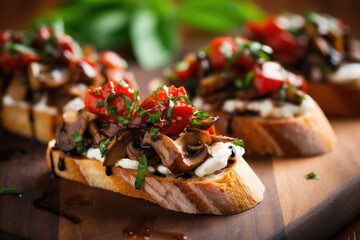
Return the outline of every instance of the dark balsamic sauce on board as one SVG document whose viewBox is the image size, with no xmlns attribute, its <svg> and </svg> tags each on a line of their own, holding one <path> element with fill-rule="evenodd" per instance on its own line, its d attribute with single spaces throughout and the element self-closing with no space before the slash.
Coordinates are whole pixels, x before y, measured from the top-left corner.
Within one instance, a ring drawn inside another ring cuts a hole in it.
<svg viewBox="0 0 360 240">
<path fill-rule="evenodd" d="M 20 157 L 26 154 L 26 151 L 22 149 L 18 148 L 9 148 L 11 149 L 6 149 L 0 150 L 0 161 L 5 161 L 11 159 L 13 157 Z"/>
<path fill-rule="evenodd" d="M 143 217 L 131 223 L 123 229 L 123 235 L 130 239 L 135 239 L 139 240 L 146 239 L 151 239 L 152 236 L 155 239 L 182 240 L 188 239 L 187 236 L 181 233 L 164 231 L 155 229 L 153 226 L 154 220 L 155 222 L 155 217 Z"/>
<path fill-rule="evenodd" d="M 34 200 L 33 204 L 36 208 L 51 212 L 59 216 L 63 216 L 64 217 L 70 221 L 75 224 L 81 223 L 81 219 L 80 218 L 61 209 L 60 206 L 56 206 L 59 205 L 52 202 L 51 201 L 53 194 L 54 196 L 55 191 L 45 191 L 41 197 Z"/>
<path fill-rule="evenodd" d="M 66 169 L 65 166 L 64 158 L 62 157 L 60 157 L 58 163 L 58 168 L 60 171 L 64 171 Z"/>
</svg>

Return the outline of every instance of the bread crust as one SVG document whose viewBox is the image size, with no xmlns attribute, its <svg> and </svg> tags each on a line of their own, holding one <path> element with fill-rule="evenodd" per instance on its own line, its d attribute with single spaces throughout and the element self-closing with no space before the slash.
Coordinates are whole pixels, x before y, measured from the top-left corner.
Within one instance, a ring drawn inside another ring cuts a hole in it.
<svg viewBox="0 0 360 240">
<path fill-rule="evenodd" d="M 344 85 L 337 84 L 325 83 L 309 82 L 308 92 L 319 105 L 326 115 L 332 116 L 353 117 L 360 117 L 360 83 L 348 84 L 342 84 Z"/>
<path fill-rule="evenodd" d="M 278 157 L 303 157 L 321 154 L 328 152 L 333 149 L 336 141 L 335 133 L 333 131 L 330 124 L 317 104 L 315 104 L 313 110 L 301 116 L 295 118 L 273 119 L 269 119 L 257 117 L 235 116 L 223 111 L 213 111 L 209 113 L 220 118 L 215 124 L 218 135 L 226 135 L 243 139 L 245 143 L 245 149 L 247 154 L 254 155 L 270 155 Z"/>
<path fill-rule="evenodd" d="M 52 140 L 48 145 L 46 156 L 47 162 L 55 174 L 61 177 L 86 184 L 91 186 L 105 189 L 120 193 L 124 195 L 143 199 L 157 204 L 166 209 L 193 214 L 208 214 L 223 215 L 239 213 L 254 207 L 262 200 L 265 189 L 263 184 L 247 163 L 242 159 L 240 159 L 223 171 L 214 176 L 199 178 L 182 179 L 167 177 L 160 177 L 147 173 L 144 184 L 141 190 L 134 189 L 134 182 L 137 174 L 137 170 L 131 170 L 118 167 L 112 167 L 112 176 L 107 176 L 105 172 L 105 168 L 100 161 L 92 159 L 74 157 L 66 155 L 61 151 L 53 148 L 56 140 Z M 65 169 L 62 171 L 57 167 L 60 158 L 63 158 Z"/>
<path fill-rule="evenodd" d="M 55 137 L 55 132 L 57 124 L 61 122 L 61 116 L 59 116 L 59 113 L 55 114 L 44 111 L 39 111 L 35 108 L 31 109 L 30 105 L 25 102 L 20 102 L 12 104 L 7 104 L 3 102 L 1 113 L 1 117 L 2 127 L 9 132 L 13 133 L 27 137 L 33 138 L 37 140 L 42 143 L 47 143 Z M 31 118 L 31 113 L 32 115 L 32 121 Z"/>
</svg>

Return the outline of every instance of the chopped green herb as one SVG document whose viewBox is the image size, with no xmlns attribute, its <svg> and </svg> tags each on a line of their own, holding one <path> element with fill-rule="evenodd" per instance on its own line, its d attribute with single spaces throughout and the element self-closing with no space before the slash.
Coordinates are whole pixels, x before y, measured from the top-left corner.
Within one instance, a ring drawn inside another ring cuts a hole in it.
<svg viewBox="0 0 360 240">
<path fill-rule="evenodd" d="M 74 141 L 76 144 L 76 152 L 79 154 L 83 153 L 84 149 L 85 151 L 84 141 L 82 135 L 81 135 L 76 131 L 74 132 L 73 132 L 71 136 Z"/>
<path fill-rule="evenodd" d="M 156 114 L 150 114 L 150 122 L 154 124 L 160 121 L 161 115 L 161 113 L 159 112 L 154 113 Z"/>
<path fill-rule="evenodd" d="M 150 132 L 151 137 L 153 141 L 157 141 L 158 137 L 160 133 L 157 128 L 153 127 L 151 127 Z"/>
<path fill-rule="evenodd" d="M 23 195 L 22 194 L 21 190 L 20 190 L 16 188 L 0 188 L 0 195 L 4 195 L 11 194 L 18 195 L 19 197 Z"/>
<path fill-rule="evenodd" d="M 122 97 L 124 100 L 127 111 L 131 107 L 132 101 L 126 96 L 122 94 L 116 94 L 106 97 L 106 99 L 104 101 L 104 105 L 107 109 L 108 113 L 115 117 L 118 121 L 124 125 L 125 125 L 129 124 L 130 120 L 119 115 L 116 111 L 116 106 L 111 106 L 110 103 L 112 101 L 116 98 L 118 97 Z"/>
<path fill-rule="evenodd" d="M 209 113 L 200 111 L 196 111 L 198 112 L 195 112 L 193 116 L 203 118 L 208 118 L 210 116 Z"/>
<path fill-rule="evenodd" d="M 285 104 L 287 92 L 287 87 L 288 86 L 284 85 L 280 88 L 279 93 L 279 106 L 283 106 Z"/>
<path fill-rule="evenodd" d="M 110 143 L 111 142 L 111 138 L 107 138 L 109 139 L 106 139 L 100 142 L 99 146 L 100 154 L 101 152 L 101 157 L 107 156 L 106 155 L 108 151 L 107 147 Z"/>
<path fill-rule="evenodd" d="M 188 104 L 194 107 L 193 103 L 190 101 L 188 97 L 184 96 L 180 96 L 176 97 L 176 99 L 177 101 L 177 98 L 181 98 Z"/>
<path fill-rule="evenodd" d="M 236 138 L 232 143 L 233 145 L 238 146 L 243 148 L 244 146 L 244 141 L 241 139 Z"/>
<path fill-rule="evenodd" d="M 121 97 L 124 101 L 125 106 L 126 110 L 127 110 L 129 111 L 133 103 L 133 101 L 128 97 L 126 95 L 120 94 Z"/>
<path fill-rule="evenodd" d="M 135 188 L 138 190 L 140 190 L 142 187 L 144 183 L 145 178 L 147 170 L 147 159 L 145 154 L 144 154 L 140 157 L 138 165 L 138 172 L 137 176 L 135 180 Z"/>
<path fill-rule="evenodd" d="M 138 99 L 139 95 L 139 91 L 138 90 L 134 90 L 133 98 L 133 102 L 136 103 Z"/>
<path fill-rule="evenodd" d="M 167 119 L 171 118 L 174 106 L 175 106 L 175 103 L 173 101 L 169 101 L 169 105 L 168 109 L 166 113 L 166 119 Z"/>
<path fill-rule="evenodd" d="M 104 102 L 102 100 L 98 100 L 95 106 L 95 108 L 98 108 L 104 105 Z"/>
<path fill-rule="evenodd" d="M 10 53 L 11 54 L 18 52 L 20 53 L 31 54 L 36 54 L 35 50 L 30 47 L 27 46 L 22 44 L 10 42 L 5 42 L 4 47 L 4 49 L 5 51 Z"/>
<path fill-rule="evenodd" d="M 311 172 L 306 175 L 307 179 L 320 179 L 320 177 L 316 174 L 317 173 Z"/>
<path fill-rule="evenodd" d="M 115 116 L 118 121 L 124 125 L 128 125 L 130 122 L 130 120 L 119 115 L 117 115 Z"/>
<path fill-rule="evenodd" d="M 191 122 L 194 126 L 198 126 L 202 124 L 201 123 L 198 119 L 192 119 Z"/>
</svg>

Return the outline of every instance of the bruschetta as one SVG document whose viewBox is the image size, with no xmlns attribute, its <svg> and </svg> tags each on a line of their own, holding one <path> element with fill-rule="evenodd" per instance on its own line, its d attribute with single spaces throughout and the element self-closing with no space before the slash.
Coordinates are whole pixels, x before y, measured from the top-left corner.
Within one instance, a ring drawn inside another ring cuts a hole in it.
<svg viewBox="0 0 360 240">
<path fill-rule="evenodd" d="M 340 20 L 329 15 L 314 12 L 310 12 L 303 16 L 295 14 L 285 14 L 275 17 L 271 17 L 260 22 L 250 22 L 246 24 L 243 30 L 245 35 L 252 39 L 268 45 L 274 50 L 273 58 L 278 61 L 290 70 L 302 75 L 309 81 L 308 93 L 315 99 L 326 114 L 334 116 L 360 116 L 360 42 L 351 38 L 350 32 L 350 28 Z"/>
<path fill-rule="evenodd" d="M 126 62 L 114 52 L 105 52 L 97 53 L 89 47 L 82 48 L 69 36 L 60 29 L 47 26 L 43 26 L 26 32 L 10 30 L 0 32 L 0 89 L 1 123 L 3 128 L 8 131 L 28 137 L 32 137 L 44 143 L 54 138 L 55 134 L 55 128 L 61 121 L 61 116 L 63 111 L 72 107 L 81 100 L 89 85 L 100 85 L 111 79 L 121 79 L 136 88 L 132 74 L 128 72 Z"/>
<path fill-rule="evenodd" d="M 64 122 L 57 130 L 56 139 L 49 142 L 46 157 L 48 164 L 56 175 L 92 186 L 109 190 L 133 197 L 144 199 L 171 210 L 195 214 L 210 214 L 221 215 L 238 213 L 254 207 L 263 199 L 264 187 L 260 180 L 243 158 L 244 150 L 242 140 L 214 134 L 213 123 L 219 118 L 204 112 L 197 111 L 188 98 L 183 87 L 166 86 L 160 87 L 149 96 L 140 102 L 137 92 L 127 86 L 111 80 L 103 86 L 90 88 L 85 97 L 85 108 L 64 113 Z"/>
<path fill-rule="evenodd" d="M 270 155 L 280 157 L 301 157 L 322 154 L 328 152 L 334 147 L 335 135 L 328 121 L 315 101 L 306 93 L 307 83 L 303 78 L 288 71 L 277 62 L 269 60 L 272 52 L 271 48 L 258 42 L 253 42 L 241 37 L 219 37 L 212 40 L 210 44 L 193 53 L 186 55 L 184 59 L 173 67 L 163 71 L 166 81 L 177 86 L 183 85 L 190 92 L 193 103 L 199 109 L 221 117 L 215 126 L 219 134 L 242 138 L 246 142 L 245 149 L 248 154 L 259 155 Z"/>
</svg>

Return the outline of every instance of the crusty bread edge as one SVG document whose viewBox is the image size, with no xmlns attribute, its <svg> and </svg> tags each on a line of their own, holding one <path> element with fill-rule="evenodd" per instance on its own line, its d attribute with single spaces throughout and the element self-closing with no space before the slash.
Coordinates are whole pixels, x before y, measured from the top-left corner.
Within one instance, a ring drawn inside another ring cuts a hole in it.
<svg viewBox="0 0 360 240">
<path fill-rule="evenodd" d="M 335 84 L 319 82 L 308 82 L 308 93 L 319 105 L 325 114 L 329 116 L 346 117 L 360 117 L 360 80 L 358 83 L 348 84 Z"/>
<path fill-rule="evenodd" d="M 17 102 L 14 104 L 7 104 L 3 102 L 1 112 L 1 124 L 4 129 L 12 133 L 20 135 L 26 137 L 33 138 L 37 140 L 42 143 L 46 144 L 55 137 L 55 132 L 57 120 L 60 116 L 44 111 L 39 111 L 34 108 L 32 109 L 33 119 L 33 123 L 31 123 L 30 118 L 30 105 L 25 102 Z"/>
<path fill-rule="evenodd" d="M 214 111 L 209 113 L 220 117 L 218 121 L 215 125 L 218 134 L 223 135 L 227 135 L 243 139 L 245 143 L 245 149 L 247 154 L 252 155 L 271 155 L 277 157 L 305 157 L 327 153 L 333 149 L 336 143 L 336 136 L 329 122 L 317 104 L 316 103 L 311 111 L 298 117 L 283 119 L 266 119 L 257 117 L 235 116 L 231 116 L 231 114 L 221 111 Z M 232 132 L 228 131 L 232 128 Z"/>
<path fill-rule="evenodd" d="M 105 172 L 105 168 L 100 161 L 92 159 L 73 157 L 66 155 L 59 150 L 53 148 L 55 140 L 49 142 L 46 155 L 47 163 L 56 175 L 67 179 L 83 183 L 91 186 L 109 190 L 120 193 L 124 195 L 143 199 L 157 204 L 167 209 L 182 212 L 194 214 L 208 214 L 223 215 L 239 213 L 254 207 L 262 201 L 265 189 L 261 181 L 246 162 L 242 158 L 226 170 L 211 178 L 182 179 L 159 177 L 153 175 L 147 174 L 144 184 L 141 190 L 134 189 L 134 183 L 137 174 L 136 170 L 124 169 L 120 167 L 112 167 L 112 176 L 107 176 Z M 61 171 L 58 167 L 59 158 L 63 158 L 65 170 Z"/>
</svg>

